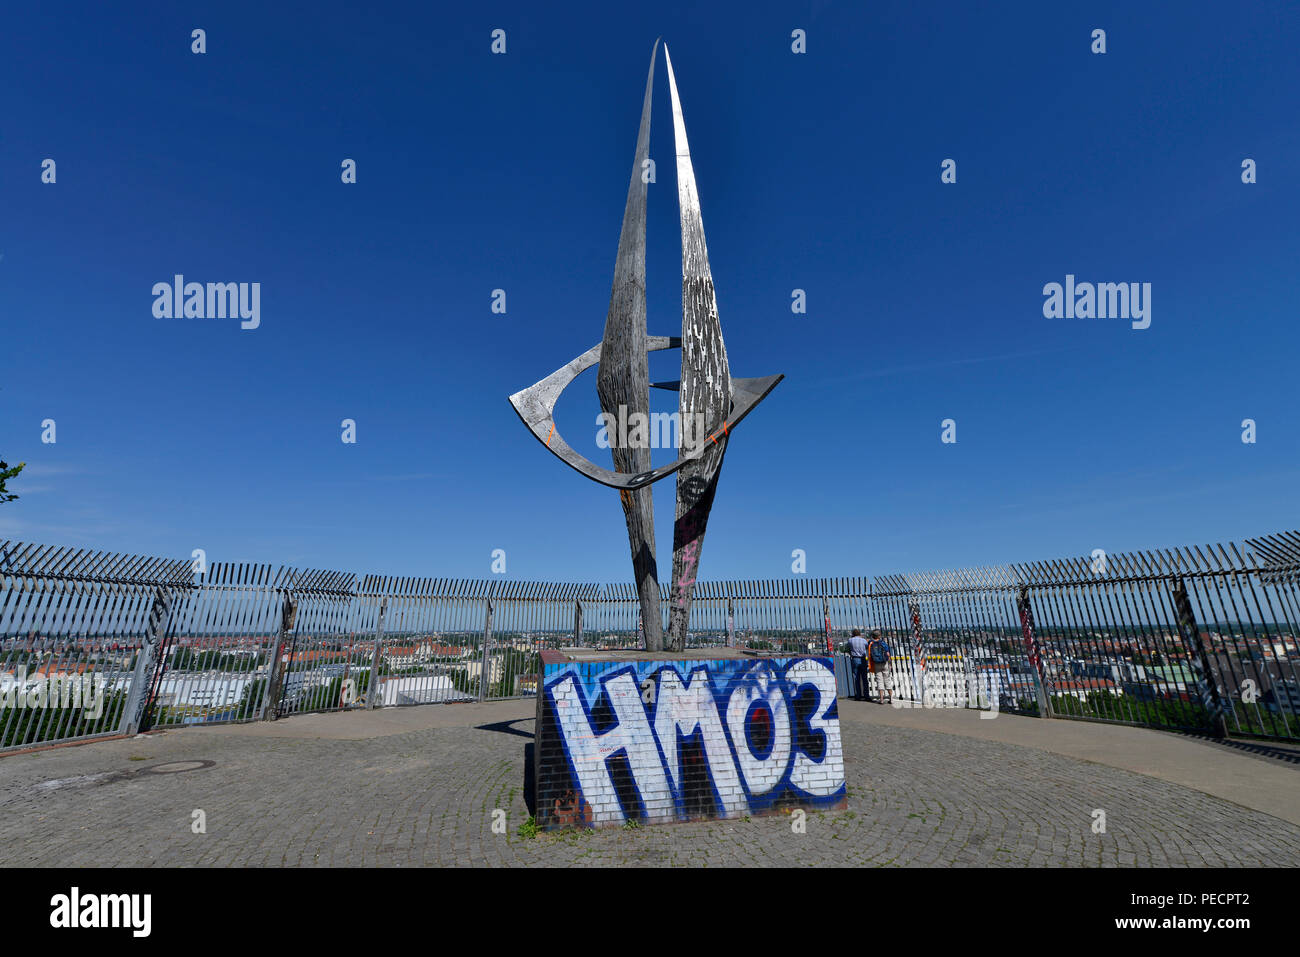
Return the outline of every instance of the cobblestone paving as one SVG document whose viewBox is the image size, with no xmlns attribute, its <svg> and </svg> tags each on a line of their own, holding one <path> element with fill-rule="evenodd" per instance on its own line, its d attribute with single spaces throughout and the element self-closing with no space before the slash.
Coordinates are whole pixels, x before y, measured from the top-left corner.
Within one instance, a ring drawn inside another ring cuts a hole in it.
<svg viewBox="0 0 1300 957">
<path fill-rule="evenodd" d="M 361 740 L 330 740 L 206 733 L 201 729 L 0 758 L 0 863 L 13 866 L 436 865 L 963 866 L 1171 866 L 1300 865 L 1300 829 L 1272 816 L 1149 777 L 1023 747 L 912 729 L 844 724 L 849 810 L 808 814 L 805 834 L 794 833 L 788 816 L 527 837 L 516 832 L 529 815 L 524 799 L 524 751 L 531 742 L 531 718 L 492 728 L 441 727 Z M 492 833 L 492 811 L 507 811 L 506 834 Z M 193 810 L 206 811 L 206 834 L 191 833 Z M 1106 833 L 1092 833 L 1095 809 L 1106 811 Z"/>
</svg>

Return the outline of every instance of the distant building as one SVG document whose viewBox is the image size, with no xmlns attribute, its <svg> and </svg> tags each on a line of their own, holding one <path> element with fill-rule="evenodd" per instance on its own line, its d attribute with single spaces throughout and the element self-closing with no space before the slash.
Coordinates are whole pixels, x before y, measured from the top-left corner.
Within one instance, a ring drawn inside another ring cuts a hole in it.
<svg viewBox="0 0 1300 957">
<path fill-rule="evenodd" d="M 1272 685 L 1262 698 L 1267 710 L 1274 712 L 1284 711 L 1293 714 L 1300 714 L 1300 682 L 1295 679 L 1279 679 L 1274 681 Z"/>
<path fill-rule="evenodd" d="M 239 703 L 254 677 L 246 675 L 233 676 L 217 672 L 193 673 L 185 672 L 169 672 L 158 681 L 157 703 L 165 707 L 204 709 L 227 707 Z M 291 675 L 286 675 L 286 686 L 291 686 Z M 300 685 L 302 680 L 299 675 L 296 683 Z"/>
<path fill-rule="evenodd" d="M 467 694 L 456 689 L 449 675 L 421 675 L 413 676 L 384 677 L 380 679 L 380 695 L 378 704 L 382 706 L 439 703 L 453 701 L 470 701 L 477 700 L 475 696 Z"/>
</svg>

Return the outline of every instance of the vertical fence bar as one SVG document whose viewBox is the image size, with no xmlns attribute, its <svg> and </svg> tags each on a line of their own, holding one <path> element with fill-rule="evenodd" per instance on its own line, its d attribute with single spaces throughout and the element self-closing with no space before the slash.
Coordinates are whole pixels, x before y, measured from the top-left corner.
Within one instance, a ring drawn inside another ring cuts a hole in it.
<svg viewBox="0 0 1300 957">
<path fill-rule="evenodd" d="M 833 631 L 831 618 L 829 597 L 826 594 L 829 589 L 823 587 L 822 601 L 825 647 L 825 653 L 830 656 L 834 651 Z"/>
<path fill-rule="evenodd" d="M 167 589 L 160 587 L 156 590 L 146 632 L 142 642 L 131 683 L 131 690 L 124 710 L 122 732 L 128 735 L 138 734 L 146 725 L 154 680 L 161 660 L 160 649 L 163 644 L 171 615 L 171 603 Z"/>
<path fill-rule="evenodd" d="M 1032 607 L 1027 586 L 1021 585 L 1018 590 L 1017 604 L 1025 650 L 1028 657 L 1036 689 L 1040 716 L 1048 718 L 1053 717 L 1051 702 L 1047 692 L 1043 664 L 1039 651 L 1035 631 Z"/>
<path fill-rule="evenodd" d="M 908 607 L 914 650 L 914 662 L 917 691 L 917 701 L 925 702 L 926 670 L 926 661 L 922 630 L 919 599 L 915 595 L 908 597 Z"/>
<path fill-rule="evenodd" d="M 490 662 L 490 650 L 492 639 L 494 604 L 492 596 L 493 589 L 490 585 L 486 602 L 484 632 L 482 646 L 482 662 L 479 679 L 479 702 L 486 701 L 489 678 Z"/>
<path fill-rule="evenodd" d="M 260 720 L 276 720 L 279 716 L 285 672 L 288 665 L 285 649 L 289 634 L 295 627 L 298 603 L 291 591 L 284 592 L 280 626 L 275 640 L 272 646 L 267 684 L 259 715 Z"/>
<path fill-rule="evenodd" d="M 1184 647 L 1188 649 L 1188 663 L 1193 668 L 1199 696 L 1206 713 L 1210 732 L 1217 737 L 1226 739 L 1227 733 L 1220 693 L 1212 671 L 1204 643 L 1201 639 L 1195 616 L 1182 578 L 1177 577 L 1173 593 L 1178 619 L 1178 626 L 1182 636 Z"/>
<path fill-rule="evenodd" d="M 379 676 L 382 658 L 385 619 L 388 606 L 388 596 L 382 596 L 380 603 L 377 619 L 374 646 L 371 658 L 370 674 L 368 679 L 367 698 L 367 710 L 372 710 L 378 707 L 382 694 Z"/>
</svg>

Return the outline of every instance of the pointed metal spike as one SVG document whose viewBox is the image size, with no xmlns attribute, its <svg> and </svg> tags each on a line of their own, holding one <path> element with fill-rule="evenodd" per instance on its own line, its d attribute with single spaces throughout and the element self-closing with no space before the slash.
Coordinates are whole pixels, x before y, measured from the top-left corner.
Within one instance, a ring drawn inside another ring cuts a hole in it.
<svg viewBox="0 0 1300 957">
<path fill-rule="evenodd" d="M 682 369 L 679 394 L 679 415 L 684 435 L 689 424 L 725 422 L 731 410 L 731 380 L 708 259 L 702 216 L 678 90 L 668 48 L 664 49 L 672 103 L 682 245 Z M 692 593 L 697 574 L 704 535 L 727 442 L 727 432 L 720 436 L 693 436 L 695 446 L 705 442 L 704 451 L 678 471 L 674 536 L 673 579 L 669 627 L 669 648 L 676 650 L 684 649 Z"/>
<path fill-rule="evenodd" d="M 655 42 L 648 71 L 634 161 L 624 213 L 597 378 L 597 388 L 603 412 L 623 422 L 634 414 L 649 415 L 649 392 L 645 276 L 647 181 L 645 170 L 648 158 L 654 71 L 659 40 Z M 653 650 L 662 648 L 652 489 L 645 487 L 621 492 L 636 583 L 646 619 L 646 647 Z M 638 475 L 652 470 L 650 447 L 627 447 L 616 442 L 611 450 L 616 471 Z"/>
</svg>

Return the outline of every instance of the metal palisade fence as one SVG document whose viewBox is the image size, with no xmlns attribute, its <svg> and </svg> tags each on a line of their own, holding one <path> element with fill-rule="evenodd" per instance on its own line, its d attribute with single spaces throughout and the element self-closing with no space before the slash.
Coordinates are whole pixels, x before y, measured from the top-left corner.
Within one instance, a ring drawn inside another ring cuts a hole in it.
<svg viewBox="0 0 1300 957">
<path fill-rule="evenodd" d="M 0 751 L 197 723 L 272 720 L 297 713 L 535 696 L 541 650 L 573 646 L 613 649 L 642 647 L 640 603 L 632 585 L 384 577 L 263 565 L 213 564 L 197 575 L 189 562 L 8 542 L 0 543 Z M 928 573 L 854 578 L 700 582 L 695 589 L 688 646 L 733 645 L 769 653 L 835 653 L 840 694 L 852 693 L 844 644 L 853 629 L 880 630 L 892 654 L 889 668 L 869 681 L 901 707 L 961 707 L 1277 739 L 1300 739 L 1300 649 L 1300 533 L 1290 532 L 1229 544 Z"/>
</svg>

